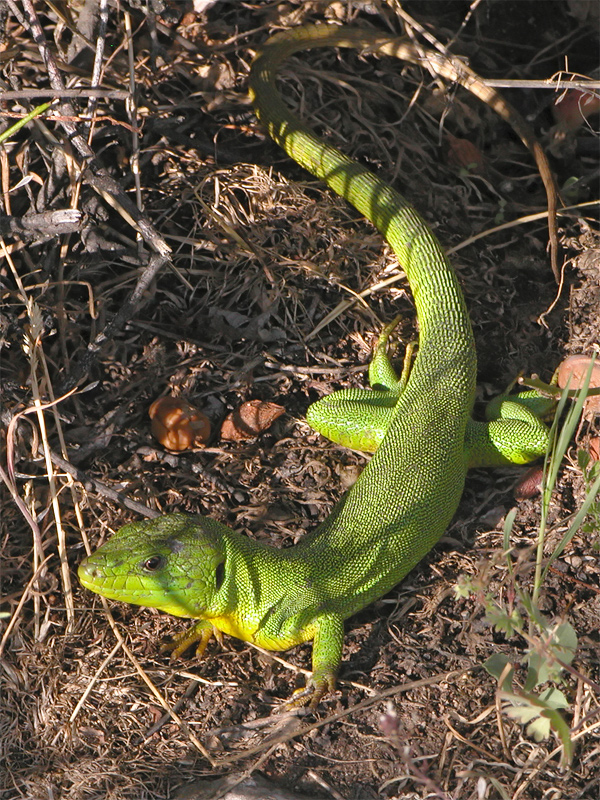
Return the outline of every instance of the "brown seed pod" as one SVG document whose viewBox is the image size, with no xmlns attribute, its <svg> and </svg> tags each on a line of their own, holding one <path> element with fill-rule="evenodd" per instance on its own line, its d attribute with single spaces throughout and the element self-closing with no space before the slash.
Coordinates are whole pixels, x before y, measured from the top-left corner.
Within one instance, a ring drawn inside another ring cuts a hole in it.
<svg viewBox="0 0 600 800">
<path fill-rule="evenodd" d="M 152 421 L 151 430 L 154 437 L 166 448 L 176 451 L 181 451 L 196 447 L 204 447 L 209 439 L 211 430 L 210 422 L 206 416 L 183 398 L 170 396 L 160 398 L 152 403 L 149 410 L 149 415 Z"/>
<path fill-rule="evenodd" d="M 221 437 L 226 440 L 239 441 L 253 438 L 269 428 L 274 421 L 285 412 L 284 408 L 274 403 L 257 400 L 253 400 L 244 403 L 225 418 L 221 428 Z"/>
</svg>

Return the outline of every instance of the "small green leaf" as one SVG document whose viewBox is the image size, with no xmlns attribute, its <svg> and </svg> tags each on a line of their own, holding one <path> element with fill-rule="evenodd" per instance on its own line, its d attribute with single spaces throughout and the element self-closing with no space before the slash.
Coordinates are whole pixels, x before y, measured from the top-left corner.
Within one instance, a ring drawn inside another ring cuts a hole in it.
<svg viewBox="0 0 600 800">
<path fill-rule="evenodd" d="M 572 661 L 576 652 L 578 644 L 577 634 L 574 628 L 569 622 L 565 621 L 558 626 L 555 632 L 554 637 L 558 645 L 556 648 L 556 655 L 563 661 L 569 665 Z"/>
<path fill-rule="evenodd" d="M 583 449 L 579 449 L 577 452 L 577 462 L 580 469 L 585 472 L 589 464 L 591 459 L 590 455 L 587 451 Z"/>
<path fill-rule="evenodd" d="M 502 698 L 510 703 L 512 707 L 505 707 L 504 711 L 510 717 L 524 724 L 529 723 L 526 732 L 538 742 L 548 737 L 551 729 L 558 736 L 563 746 L 563 764 L 568 765 L 572 759 L 573 747 L 569 726 L 558 711 L 557 707 L 564 708 L 568 706 L 566 699 L 560 690 L 549 688 L 539 697 L 511 692 L 502 692 Z"/>
<path fill-rule="evenodd" d="M 575 656 L 577 645 L 577 635 L 575 630 L 569 622 L 562 622 L 552 632 L 552 638 L 547 642 L 545 651 L 530 652 L 526 659 L 529 665 L 529 670 L 524 687 L 525 691 L 530 691 L 538 685 L 550 681 L 560 681 L 563 667 L 556 659 L 566 664 L 570 664 Z"/>
<path fill-rule="evenodd" d="M 495 653 L 486 660 L 483 665 L 488 673 L 499 681 L 507 665 L 510 664 L 510 660 L 505 654 L 499 653 Z M 514 676 L 514 668 L 511 668 L 507 673 L 500 688 L 506 691 L 510 690 Z"/>
<path fill-rule="evenodd" d="M 559 665 L 553 664 L 546 654 L 541 654 L 538 652 L 530 652 L 527 658 L 529 665 L 529 670 L 525 687 L 525 691 L 530 691 L 538 685 L 546 682 L 550 680 L 555 680 L 559 678 L 561 669 Z"/>
<path fill-rule="evenodd" d="M 549 687 L 542 692 L 539 697 L 539 700 L 547 705 L 550 709 L 561 709 L 568 708 L 569 704 L 563 692 L 557 688 Z"/>
<path fill-rule="evenodd" d="M 521 629 L 521 617 L 515 608 L 509 615 L 502 607 L 496 606 L 487 610 L 486 617 L 486 621 L 498 631 L 509 637 Z"/>
<path fill-rule="evenodd" d="M 458 598 L 468 598 L 471 594 L 475 592 L 475 588 L 473 585 L 472 579 L 468 576 L 464 575 L 460 575 L 454 588 L 455 596 Z"/>
<path fill-rule="evenodd" d="M 543 682 L 539 677 L 539 672 L 537 666 L 537 661 L 534 665 L 533 660 L 532 654 L 529 659 L 530 663 L 529 664 L 527 675 L 523 688 L 525 692 L 529 692 L 535 688 L 539 683 Z"/>
<path fill-rule="evenodd" d="M 550 734 L 551 724 L 549 719 L 540 715 L 539 717 L 531 722 L 526 729 L 526 733 L 536 741 L 540 742 L 548 738 Z"/>
<path fill-rule="evenodd" d="M 534 706 L 528 704 L 526 705 L 516 705 L 512 707 L 507 707 L 504 712 L 510 717 L 523 724 L 527 723 L 536 718 L 540 715 L 540 709 Z"/>
</svg>

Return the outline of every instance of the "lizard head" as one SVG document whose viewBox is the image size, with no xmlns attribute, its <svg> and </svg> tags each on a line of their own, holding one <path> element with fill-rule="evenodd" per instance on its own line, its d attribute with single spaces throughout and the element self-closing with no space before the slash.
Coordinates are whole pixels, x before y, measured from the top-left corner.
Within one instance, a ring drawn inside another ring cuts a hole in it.
<svg viewBox="0 0 600 800">
<path fill-rule="evenodd" d="M 107 598 L 158 609 L 181 617 L 195 617 L 209 606 L 221 587 L 224 579 L 226 554 L 223 545 L 223 532 L 230 530 L 214 520 L 199 516 L 189 516 L 182 514 L 170 514 L 150 520 L 125 525 L 110 539 L 80 564 L 78 571 L 79 580 L 84 587 Z"/>
</svg>

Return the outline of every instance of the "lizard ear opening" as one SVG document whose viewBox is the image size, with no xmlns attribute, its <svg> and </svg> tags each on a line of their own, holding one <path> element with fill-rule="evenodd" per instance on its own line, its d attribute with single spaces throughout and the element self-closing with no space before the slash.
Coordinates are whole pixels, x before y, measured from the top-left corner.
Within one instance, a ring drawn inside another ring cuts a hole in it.
<svg viewBox="0 0 600 800">
<path fill-rule="evenodd" d="M 215 587 L 217 591 L 219 591 L 223 583 L 225 576 L 225 561 L 219 563 L 216 567 L 215 572 Z"/>
</svg>

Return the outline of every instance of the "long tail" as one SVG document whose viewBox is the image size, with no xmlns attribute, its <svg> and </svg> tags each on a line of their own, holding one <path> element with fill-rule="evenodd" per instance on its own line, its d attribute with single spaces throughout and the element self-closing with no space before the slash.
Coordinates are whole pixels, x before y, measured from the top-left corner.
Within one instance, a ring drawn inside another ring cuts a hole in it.
<svg viewBox="0 0 600 800">
<path fill-rule="evenodd" d="M 415 46 L 398 38 L 368 30 L 330 24 L 300 26 L 273 36 L 258 52 L 253 64 L 250 79 L 250 90 L 259 116 L 273 137 L 291 156 L 314 174 L 327 181 L 326 175 L 320 173 L 318 164 L 311 160 L 311 154 L 296 149 L 297 155 L 290 151 L 284 141 L 286 128 L 281 126 L 286 122 L 293 122 L 294 127 L 300 122 L 283 105 L 275 87 L 275 76 L 280 64 L 295 52 L 326 46 L 351 48 L 374 54 L 391 56 L 410 63 L 421 64 L 425 61 L 441 77 L 458 83 L 488 105 L 511 126 L 535 159 L 547 195 L 549 239 L 553 272 L 558 282 L 558 242 L 556 216 L 558 193 L 552 172 L 546 156 L 528 123 L 496 90 L 488 86 L 466 65 L 459 59 Z M 332 185 L 333 190 L 346 197 L 345 193 Z M 305 133 L 314 134 L 302 125 Z M 361 209 L 362 213 L 371 218 L 365 210 Z"/>
<path fill-rule="evenodd" d="M 419 363 L 425 359 L 430 371 L 439 363 L 447 362 L 456 351 L 474 353 L 473 337 L 463 296 L 455 274 L 437 240 L 423 219 L 403 197 L 370 171 L 318 137 L 309 127 L 286 107 L 275 85 L 278 70 L 282 62 L 295 52 L 330 46 L 355 48 L 372 52 L 384 52 L 393 42 L 396 56 L 403 57 L 404 48 L 394 39 L 358 29 L 333 25 L 318 25 L 296 28 L 274 36 L 261 48 L 253 62 L 250 78 L 250 91 L 257 115 L 272 137 L 292 158 L 348 201 L 375 225 L 395 251 L 401 266 L 406 272 L 415 299 L 420 327 L 420 350 L 410 378 L 415 380 L 420 372 Z M 444 352 L 443 341 L 452 352 Z"/>
</svg>

